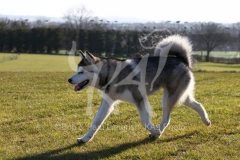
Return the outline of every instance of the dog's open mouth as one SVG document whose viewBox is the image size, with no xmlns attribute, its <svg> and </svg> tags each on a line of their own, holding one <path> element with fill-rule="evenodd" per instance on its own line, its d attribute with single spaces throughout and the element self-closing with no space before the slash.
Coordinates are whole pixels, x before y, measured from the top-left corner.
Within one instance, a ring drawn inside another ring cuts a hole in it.
<svg viewBox="0 0 240 160">
<path fill-rule="evenodd" d="M 89 80 L 84 80 L 86 81 L 83 81 L 77 85 L 75 86 L 74 91 L 76 92 L 82 90 L 89 82 Z"/>
</svg>

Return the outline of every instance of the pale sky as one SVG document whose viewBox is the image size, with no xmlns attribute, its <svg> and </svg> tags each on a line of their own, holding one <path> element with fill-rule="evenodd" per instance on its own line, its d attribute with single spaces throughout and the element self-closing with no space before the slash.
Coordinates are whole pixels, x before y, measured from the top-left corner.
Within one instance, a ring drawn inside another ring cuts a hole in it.
<svg viewBox="0 0 240 160">
<path fill-rule="evenodd" d="M 56 17 L 62 17 L 63 15 L 69 8 L 84 5 L 88 10 L 92 10 L 95 16 L 101 18 L 110 17 L 129 17 L 139 19 L 146 19 L 146 20 L 158 22 L 170 20 L 171 21 L 175 21 L 180 20 L 181 22 L 185 21 L 192 22 L 207 22 L 211 21 L 216 22 L 231 23 L 240 22 L 240 8 L 237 0 L 223 0 L 225 1 L 217 0 L 150 0 L 82 0 L 0 0 L 0 18 L 3 15 L 37 16 Z M 118 21 L 121 22 L 121 19 L 119 18 Z"/>
</svg>

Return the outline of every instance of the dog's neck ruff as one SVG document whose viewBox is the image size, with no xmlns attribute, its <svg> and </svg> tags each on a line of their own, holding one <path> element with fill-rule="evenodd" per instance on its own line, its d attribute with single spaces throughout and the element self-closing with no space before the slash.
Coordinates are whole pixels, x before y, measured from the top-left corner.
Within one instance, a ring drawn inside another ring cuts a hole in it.
<svg viewBox="0 0 240 160">
<path fill-rule="evenodd" d="M 107 62 L 106 65 L 107 63 L 107 72 L 106 77 L 105 77 L 103 82 L 100 82 L 100 88 L 98 88 L 102 91 L 107 92 L 109 91 L 109 85 L 107 85 L 108 83 L 109 74 L 108 76 L 109 70 L 109 58 L 106 58 Z"/>
</svg>

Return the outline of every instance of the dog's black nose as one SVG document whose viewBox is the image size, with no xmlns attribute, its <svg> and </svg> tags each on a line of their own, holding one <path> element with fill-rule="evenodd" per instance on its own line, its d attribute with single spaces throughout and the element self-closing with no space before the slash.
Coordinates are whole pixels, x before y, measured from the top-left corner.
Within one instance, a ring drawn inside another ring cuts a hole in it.
<svg viewBox="0 0 240 160">
<path fill-rule="evenodd" d="M 70 79 L 69 77 L 68 82 L 71 83 L 72 81 L 71 77 Z"/>
</svg>

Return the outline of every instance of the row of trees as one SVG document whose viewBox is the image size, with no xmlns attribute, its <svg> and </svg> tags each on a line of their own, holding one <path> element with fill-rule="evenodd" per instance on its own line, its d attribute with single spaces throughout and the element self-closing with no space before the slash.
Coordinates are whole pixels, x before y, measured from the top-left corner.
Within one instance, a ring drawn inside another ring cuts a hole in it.
<svg viewBox="0 0 240 160">
<path fill-rule="evenodd" d="M 77 42 L 77 48 L 83 50 L 88 50 L 93 53 L 99 55 L 103 53 L 107 56 L 125 56 L 129 57 L 138 54 L 153 53 L 154 45 L 162 38 L 170 34 L 167 32 L 158 30 L 163 28 L 156 26 L 151 30 L 144 28 L 141 30 L 130 30 L 129 28 L 121 29 L 109 27 L 109 23 L 103 23 L 103 20 L 99 20 L 98 18 L 91 15 L 92 13 L 83 6 L 79 8 L 71 9 L 64 15 L 65 22 L 52 25 L 46 20 L 37 20 L 34 25 L 27 20 L 12 21 L 6 18 L 0 18 L 0 52 L 43 53 L 54 53 L 58 54 L 61 50 L 70 50 L 71 46 L 73 40 Z M 217 49 L 225 49 L 228 45 L 232 48 L 240 50 L 240 25 L 236 26 L 234 32 L 231 32 L 230 29 L 225 27 L 221 24 L 209 22 L 207 23 L 197 23 L 191 26 L 191 30 L 185 30 L 176 30 L 176 28 L 168 28 L 172 34 L 176 33 L 188 36 L 193 41 L 194 50 L 206 50 L 208 55 L 206 60 L 208 61 L 210 52 Z M 233 47 L 234 45 L 239 47 Z"/>
<path fill-rule="evenodd" d="M 56 27 L 38 27 L 27 29 L 23 28 L 11 29 L 0 29 L 0 52 L 34 53 L 54 53 L 58 54 L 60 50 L 70 50 L 72 40 L 76 41 L 78 49 L 83 50 L 88 50 L 98 55 L 105 52 L 107 56 L 130 56 L 133 54 L 140 54 L 148 52 L 152 53 L 149 49 L 145 49 L 150 47 L 154 48 L 154 46 L 159 40 L 168 35 L 164 32 L 153 31 L 153 34 L 147 36 L 149 32 L 130 31 L 108 30 L 97 30 L 75 29 Z M 224 46 L 223 48 L 233 41 L 238 41 L 240 37 L 232 37 L 229 33 L 221 32 L 220 26 L 214 23 L 207 23 L 200 26 L 196 26 L 196 32 L 193 34 L 187 34 L 193 42 L 195 50 L 206 50 L 208 55 L 217 47 Z"/>
<path fill-rule="evenodd" d="M 160 40 L 160 36 L 163 37 L 167 35 L 165 33 L 157 34 L 151 34 L 151 36 L 145 36 L 148 35 L 146 31 L 151 32 L 155 32 L 150 29 L 160 29 L 165 27 L 170 30 L 171 33 L 175 33 L 182 34 L 188 36 L 192 40 L 193 44 L 194 50 L 207 51 L 206 61 L 209 61 L 210 52 L 214 50 L 234 50 L 240 51 L 240 23 L 236 23 L 226 27 L 226 26 L 222 24 L 209 22 L 207 23 L 197 23 L 187 26 L 187 21 L 180 25 L 180 21 L 176 21 L 176 24 L 170 24 L 170 20 L 165 23 L 161 23 L 159 26 L 156 24 L 150 26 L 144 25 L 144 28 L 142 28 L 145 32 L 141 35 L 139 40 L 145 40 L 147 47 L 152 46 Z M 92 12 L 86 9 L 84 5 L 80 7 L 74 8 L 69 9 L 67 13 L 64 16 L 66 23 L 69 27 L 77 29 L 81 28 L 100 28 L 102 29 L 107 28 L 100 19 L 101 23 L 98 23 L 98 18 L 93 19 Z M 143 45 L 134 47 L 138 49 L 138 53 L 141 53 L 143 47 Z M 139 31 L 139 26 L 134 25 L 135 29 Z M 134 45 L 139 44 L 138 42 Z M 142 32 L 141 28 L 140 32 Z M 110 21 L 105 21 L 108 22 Z"/>
<path fill-rule="evenodd" d="M 0 51 L 3 52 L 13 52 L 22 53 L 26 52 L 35 53 L 52 53 L 53 49 L 57 54 L 62 45 L 62 41 L 60 37 L 61 33 L 60 29 L 54 29 L 48 28 L 50 29 L 40 28 L 34 28 L 32 29 L 19 29 L 13 30 L 9 29 L 5 30 L 0 30 L 0 38 L 1 36 L 0 43 Z"/>
<path fill-rule="evenodd" d="M 138 53 L 140 47 L 139 40 L 141 33 L 134 31 L 127 31 L 123 32 L 116 30 L 95 30 L 75 29 L 63 28 L 59 27 L 51 28 L 52 27 L 47 28 L 39 27 L 40 28 L 22 29 L 0 29 L 0 52 L 6 52 L 29 53 L 47 53 L 51 54 L 53 53 L 58 54 L 60 50 L 71 50 L 71 45 L 73 40 L 77 42 L 77 48 L 81 50 L 88 50 L 98 55 L 102 53 L 106 53 L 106 56 L 124 56 L 121 54 L 125 54 L 125 56 L 130 56 L 129 53 Z"/>
<path fill-rule="evenodd" d="M 236 34 L 231 34 L 228 28 L 226 28 L 219 24 L 210 22 L 208 23 L 203 23 L 195 25 L 194 30 L 195 28 L 194 34 L 192 34 L 190 35 L 191 39 L 194 43 L 194 49 L 200 51 L 205 51 L 207 52 L 206 61 L 209 61 L 210 52 L 216 49 L 219 50 L 225 50 L 223 51 L 232 50 L 236 50 L 240 51 L 240 29 L 239 32 Z"/>
</svg>

